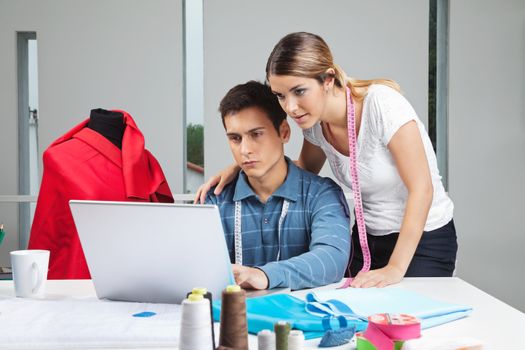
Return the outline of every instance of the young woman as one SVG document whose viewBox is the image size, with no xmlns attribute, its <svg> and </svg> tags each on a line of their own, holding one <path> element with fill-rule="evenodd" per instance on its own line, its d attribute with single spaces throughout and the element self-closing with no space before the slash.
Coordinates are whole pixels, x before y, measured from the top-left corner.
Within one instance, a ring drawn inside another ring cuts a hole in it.
<svg viewBox="0 0 525 350">
<path fill-rule="evenodd" d="M 333 62 L 331 51 L 323 39 L 315 34 L 300 32 L 289 34 L 279 41 L 269 57 L 266 68 L 267 79 L 282 107 L 303 131 L 304 142 L 297 164 L 304 169 L 318 173 L 327 159 L 336 178 L 354 191 L 354 199 L 362 199 L 362 208 L 356 200 L 356 223 L 352 231 L 353 251 L 350 267 L 353 278 L 352 287 L 380 287 L 399 282 L 403 277 L 430 276 L 452 276 L 455 266 L 457 243 L 453 217 L 453 203 L 444 191 L 435 156 L 429 137 L 411 105 L 400 93 L 398 84 L 390 80 L 360 80 L 349 78 L 341 68 Z M 218 184 L 213 192 L 218 193 L 235 175 L 238 169 L 231 166 L 200 187 L 196 200 L 202 199 L 211 187 Z M 351 174 L 351 152 L 355 152 L 355 174 Z M 365 236 L 370 251 L 360 248 Z M 370 271 L 364 263 L 371 257 Z M 357 231 L 361 231 L 361 241 Z"/>
</svg>

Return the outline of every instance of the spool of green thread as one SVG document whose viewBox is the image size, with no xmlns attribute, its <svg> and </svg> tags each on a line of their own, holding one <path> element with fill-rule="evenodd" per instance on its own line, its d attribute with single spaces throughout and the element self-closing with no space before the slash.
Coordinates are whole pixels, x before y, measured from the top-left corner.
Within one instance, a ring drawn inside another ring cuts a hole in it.
<svg viewBox="0 0 525 350">
<path fill-rule="evenodd" d="M 274 324 L 274 330 L 276 337 L 276 350 L 288 350 L 288 336 L 290 332 L 291 327 L 289 323 L 285 321 L 278 321 L 278 322 Z"/>
</svg>

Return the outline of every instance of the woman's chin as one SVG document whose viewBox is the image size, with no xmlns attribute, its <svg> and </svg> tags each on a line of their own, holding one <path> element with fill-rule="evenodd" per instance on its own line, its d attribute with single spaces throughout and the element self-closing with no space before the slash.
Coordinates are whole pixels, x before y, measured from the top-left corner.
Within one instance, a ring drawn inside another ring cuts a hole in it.
<svg viewBox="0 0 525 350">
<path fill-rule="evenodd" d="M 299 128 L 304 129 L 302 130 L 308 129 L 314 126 L 316 122 L 316 120 L 312 118 L 311 118 L 306 119 L 306 120 L 299 122 L 296 120 L 294 120 Z"/>
</svg>

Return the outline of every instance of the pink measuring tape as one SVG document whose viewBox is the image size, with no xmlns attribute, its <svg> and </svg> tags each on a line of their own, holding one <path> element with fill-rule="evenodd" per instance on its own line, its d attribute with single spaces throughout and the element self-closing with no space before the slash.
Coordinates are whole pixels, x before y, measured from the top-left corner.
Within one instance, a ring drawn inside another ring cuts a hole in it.
<svg viewBox="0 0 525 350">
<path fill-rule="evenodd" d="M 347 116 L 349 143 L 350 169 L 352 184 L 352 189 L 354 200 L 355 212 L 360 244 L 363 256 L 363 266 L 361 271 L 366 272 L 370 270 L 371 262 L 371 256 L 367 240 L 366 228 L 364 218 L 360 187 L 359 182 L 357 166 L 357 146 L 355 114 L 355 110 L 351 95 L 350 89 L 346 86 Z M 349 277 L 340 288 L 345 288 L 349 287 L 353 277 Z"/>
</svg>

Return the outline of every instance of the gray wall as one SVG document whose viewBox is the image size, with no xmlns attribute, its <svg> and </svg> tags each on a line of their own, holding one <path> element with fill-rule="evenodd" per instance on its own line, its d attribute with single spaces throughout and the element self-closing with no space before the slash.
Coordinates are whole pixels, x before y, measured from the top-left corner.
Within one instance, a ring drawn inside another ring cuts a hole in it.
<svg viewBox="0 0 525 350">
<path fill-rule="evenodd" d="M 18 194 L 17 118 L 16 31 L 36 31 L 38 43 L 39 93 L 39 140 L 41 152 L 55 139 L 88 116 L 90 109 L 96 107 L 125 109 L 132 115 L 145 136 L 146 146 L 158 159 L 174 192 L 182 193 L 183 160 L 182 85 L 182 0 L 45 0 L 8 1 L 0 0 L 0 101 L 1 115 L 0 160 L 1 168 L 0 195 Z M 0 247 L 0 266 L 8 263 L 8 251 L 16 247 L 16 208 L 15 204 L 0 204 L 0 221 L 4 217 L 15 218 L 9 225 L 11 238 L 7 244 Z"/>
<path fill-rule="evenodd" d="M 524 283 L 521 277 L 524 260 L 521 250 L 525 242 L 521 216 L 524 211 L 525 183 L 522 179 L 525 168 L 525 120 L 523 112 L 525 108 L 525 2 L 508 0 L 500 2 L 470 0 L 466 1 L 451 1 L 450 16 L 450 45 L 449 168 L 450 194 L 456 206 L 455 217 L 460 245 L 457 275 L 518 308 L 525 310 Z M 264 80 L 264 67 L 271 49 L 281 37 L 292 31 L 306 30 L 322 35 L 331 47 L 336 61 L 352 76 L 362 78 L 389 77 L 398 81 L 423 121 L 427 121 L 428 65 L 428 3 L 424 1 L 340 1 L 310 2 L 306 7 L 303 1 L 279 1 L 251 2 L 248 7 L 243 0 L 204 1 L 204 43 L 205 144 L 206 178 L 232 162 L 216 106 L 230 87 L 250 79 Z M 299 128 L 295 127 L 287 152 L 292 158 L 298 155 L 302 140 Z M 325 165 L 322 175 L 332 175 Z"/>
<path fill-rule="evenodd" d="M 118 107 L 129 110 L 146 136 L 147 147 L 159 158 L 174 192 L 182 193 L 182 94 L 181 1 L 163 0 L 148 1 L 134 0 L 85 1 L 73 0 L 0 0 L 0 194 L 17 194 L 17 168 L 16 31 L 37 31 L 39 46 L 40 130 L 40 149 L 86 116 L 92 106 Z M 521 271 L 525 261 L 521 252 L 525 242 L 521 216 L 524 211 L 525 133 L 525 3 L 521 0 L 465 0 L 451 1 L 450 20 L 449 192 L 456 205 L 455 216 L 459 240 L 458 275 L 468 281 L 516 307 L 525 310 L 525 289 Z M 306 3 L 300 0 L 252 2 L 238 0 L 204 1 L 204 32 L 205 156 L 207 177 L 231 162 L 217 108 L 219 101 L 230 87 L 250 79 L 264 80 L 264 65 L 273 45 L 288 32 L 302 30 L 312 31 L 324 37 L 332 48 L 336 60 L 350 75 L 360 78 L 389 77 L 398 81 L 423 121 L 427 120 L 428 2 L 416 0 L 330 1 Z M 16 248 L 16 204 L 0 204 L 0 221 L 7 221 L 10 238 L 0 249 L 0 266 L 8 263 L 7 251 Z M 300 130 L 293 126 L 292 141 L 286 152 L 293 157 L 297 156 L 301 143 Z"/>
<path fill-rule="evenodd" d="M 449 135 L 449 165 L 450 193 L 455 203 L 455 219 L 460 245 L 458 264 L 458 275 L 475 285 L 518 308 L 525 312 L 525 283 L 523 278 L 525 237 L 523 216 L 525 212 L 525 153 L 525 2 L 521 0 L 507 0 L 495 2 L 490 0 L 451 1 L 450 14 L 450 78 Z"/>
<path fill-rule="evenodd" d="M 273 47 L 281 37 L 292 31 L 309 31 L 321 35 L 331 48 L 336 62 L 341 65 L 348 75 L 359 78 L 389 77 L 399 82 L 405 94 L 413 104 L 425 124 L 427 119 L 428 63 L 428 2 L 416 0 L 391 1 L 387 0 L 361 1 L 335 0 L 311 2 L 296 0 L 281 1 L 275 0 L 246 2 L 242 0 L 204 1 L 204 59 L 205 169 L 206 178 L 214 174 L 232 161 L 217 108 L 220 100 L 232 86 L 252 79 L 263 80 L 266 61 Z M 297 158 L 302 142 L 301 130 L 292 122 L 292 139 L 286 151 L 290 157 Z M 325 168 L 321 174 L 331 176 L 331 172 Z"/>
</svg>

